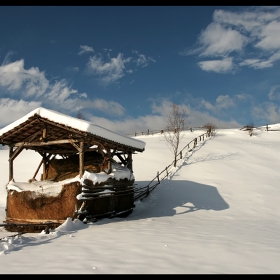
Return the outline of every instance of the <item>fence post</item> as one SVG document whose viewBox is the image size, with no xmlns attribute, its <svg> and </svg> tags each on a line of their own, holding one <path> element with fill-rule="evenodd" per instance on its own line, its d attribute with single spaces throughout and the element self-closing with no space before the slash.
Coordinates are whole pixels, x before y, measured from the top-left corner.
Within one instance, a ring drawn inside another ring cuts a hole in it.
<svg viewBox="0 0 280 280">
<path fill-rule="evenodd" d="M 168 178 L 168 170 L 166 166 L 166 172 Z"/>
<path fill-rule="evenodd" d="M 182 159 L 182 151 L 180 151 L 180 159 Z"/>
<path fill-rule="evenodd" d="M 197 138 L 195 138 L 194 141 L 194 146 L 192 147 L 195 147 L 197 143 L 195 142 L 197 142 Z"/>
</svg>

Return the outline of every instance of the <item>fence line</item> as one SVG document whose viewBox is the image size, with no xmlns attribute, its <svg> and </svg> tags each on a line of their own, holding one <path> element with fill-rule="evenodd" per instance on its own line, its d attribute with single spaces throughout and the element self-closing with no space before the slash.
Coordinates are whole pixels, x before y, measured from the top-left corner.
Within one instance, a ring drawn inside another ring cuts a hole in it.
<svg viewBox="0 0 280 280">
<path fill-rule="evenodd" d="M 162 134 L 167 131 L 168 131 L 167 129 L 153 130 L 147 129 L 147 131 L 140 132 L 136 132 L 127 134 L 124 135 L 128 136 L 147 135 L 159 134 L 158 133 Z M 188 129 L 189 130 L 192 132 L 196 129 L 207 129 L 202 126 L 200 127 L 188 127 L 186 130 Z"/>
<path fill-rule="evenodd" d="M 176 162 L 180 159 L 182 159 L 182 152 L 186 149 L 188 149 L 187 153 L 188 152 L 192 150 L 196 147 L 198 139 L 199 137 L 199 141 L 204 141 L 204 138 L 206 138 L 214 135 L 214 132 L 208 130 L 207 132 L 197 137 L 192 140 L 180 150 L 178 154 L 175 157 L 172 163 L 165 167 L 160 173 L 158 172 L 156 176 L 149 182 L 149 184 L 143 187 L 138 188 L 134 188 L 134 201 L 136 201 L 141 200 L 149 195 L 160 183 L 163 180 L 169 176 L 169 172 L 172 166 L 173 167 L 176 160 Z M 159 176 L 164 173 L 166 174 L 161 178 L 159 178 Z M 154 185 L 150 185 L 155 181 L 156 181 Z"/>
</svg>

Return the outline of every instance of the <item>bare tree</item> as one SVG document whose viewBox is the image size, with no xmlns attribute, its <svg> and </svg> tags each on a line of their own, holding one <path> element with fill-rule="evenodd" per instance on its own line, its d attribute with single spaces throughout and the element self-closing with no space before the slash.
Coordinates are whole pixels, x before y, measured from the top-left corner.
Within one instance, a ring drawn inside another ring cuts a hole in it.
<svg viewBox="0 0 280 280">
<path fill-rule="evenodd" d="M 248 125 L 244 126 L 241 130 L 248 131 L 248 132 L 250 136 L 254 135 L 254 130 L 255 126 L 254 128 L 254 123 L 250 122 Z"/>
<path fill-rule="evenodd" d="M 216 129 L 217 128 L 216 125 L 215 125 L 211 123 L 205 123 L 207 124 L 203 125 L 203 128 L 207 129 L 208 133 L 214 132 Z"/>
<path fill-rule="evenodd" d="M 82 113 L 80 112 L 77 113 L 77 118 L 80 119 L 85 120 L 85 119 Z"/>
<path fill-rule="evenodd" d="M 164 133 L 164 136 L 167 142 L 168 148 L 170 149 L 174 156 L 174 167 L 176 167 L 177 161 L 177 155 L 180 142 L 183 137 L 182 131 L 184 131 L 185 127 L 185 123 L 187 116 L 186 110 L 182 108 L 178 105 L 174 103 L 173 103 L 170 111 L 168 115 L 167 116 L 167 128 Z"/>
</svg>

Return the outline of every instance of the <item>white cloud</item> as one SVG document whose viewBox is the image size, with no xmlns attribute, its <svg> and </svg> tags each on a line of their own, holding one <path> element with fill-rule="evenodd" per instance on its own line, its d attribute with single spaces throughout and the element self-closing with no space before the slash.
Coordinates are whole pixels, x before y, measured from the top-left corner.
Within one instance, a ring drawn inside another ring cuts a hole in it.
<svg viewBox="0 0 280 280">
<path fill-rule="evenodd" d="M 234 99 L 235 98 L 232 98 L 228 95 L 219 95 L 216 99 L 215 104 L 213 105 L 209 102 L 203 99 L 199 99 L 200 105 L 201 106 L 209 111 L 218 113 L 221 109 L 226 109 L 230 107 L 234 107 L 236 105 Z"/>
<path fill-rule="evenodd" d="M 234 68 L 233 61 L 232 63 L 232 58 L 225 58 L 221 60 L 212 60 L 199 62 L 198 64 L 201 69 L 205 71 L 210 71 L 218 73 L 226 73 L 231 72 Z"/>
<path fill-rule="evenodd" d="M 199 38 L 199 41 L 202 46 L 203 50 L 200 55 L 203 56 L 211 56 L 226 55 L 231 52 L 236 51 L 241 51 L 246 44 L 248 40 L 247 38 L 238 32 L 230 28 L 224 28 L 221 24 L 215 23 L 211 23 L 202 33 Z"/>
<path fill-rule="evenodd" d="M 202 98 L 200 101 L 202 106 L 203 108 L 204 106 L 207 110 L 211 110 L 211 111 L 215 110 L 215 108 L 211 103 L 207 101 Z"/>
<path fill-rule="evenodd" d="M 280 85 L 274 85 L 276 86 L 272 86 L 268 95 L 269 100 L 280 100 Z"/>
<path fill-rule="evenodd" d="M 79 55 L 83 55 L 81 54 L 87 53 L 94 52 L 94 49 L 93 48 L 86 45 L 80 45 L 80 49 L 81 49 L 79 53 L 77 54 Z"/>
<path fill-rule="evenodd" d="M 64 70 L 70 73 L 75 73 L 79 72 L 79 67 L 68 67 Z"/>
<path fill-rule="evenodd" d="M 15 53 L 13 51 L 9 51 L 5 56 L 3 61 L 2 66 L 10 63 L 10 57 Z"/>
<path fill-rule="evenodd" d="M 27 102 L 23 100 L 22 99 L 18 100 L 7 98 L 1 98 L 0 101 L 0 127 L 3 127 L 22 117 L 34 109 L 41 106 L 41 102 L 37 101 L 38 102 L 35 101 Z"/>
<path fill-rule="evenodd" d="M 217 97 L 216 102 L 217 107 L 222 108 L 227 108 L 235 106 L 235 104 L 232 98 L 227 95 L 221 95 Z"/>
<path fill-rule="evenodd" d="M 135 53 L 137 56 L 137 58 L 133 60 L 135 61 L 137 66 L 140 66 L 144 68 L 144 67 L 148 66 L 150 62 L 154 62 L 156 61 L 152 58 L 143 54 L 139 54 L 139 52 L 135 50 L 131 52 Z"/>
<path fill-rule="evenodd" d="M 24 60 L 19 60 L 14 62 L 0 66 L 0 86 L 15 97 L 29 104 L 30 100 L 45 105 L 49 105 L 55 109 L 66 110 L 71 113 L 77 111 L 77 105 L 81 98 L 87 98 L 87 93 L 80 93 L 76 90 L 72 89 L 65 80 L 59 80 L 52 83 L 45 77 L 45 73 L 40 71 L 37 67 L 32 67 L 29 69 L 24 69 Z"/>
<path fill-rule="evenodd" d="M 243 94 L 245 93 L 241 94 L 237 94 L 236 96 L 237 100 L 241 101 L 244 102 L 242 101 L 252 100 L 252 96 L 248 94 Z"/>
<path fill-rule="evenodd" d="M 149 128 L 150 131 L 154 130 L 158 130 L 162 129 L 166 127 L 166 121 L 164 117 L 163 116 L 155 115 L 145 115 L 147 116 L 142 116 L 138 118 L 132 118 L 128 117 L 122 121 L 114 121 L 103 118 L 95 117 L 97 116 L 91 116 L 90 121 L 115 132 L 123 134 L 132 134 L 135 132 L 147 132 Z"/>
<path fill-rule="evenodd" d="M 254 46 L 261 48 L 265 50 L 272 50 L 274 49 L 279 50 L 280 48 L 280 35 L 279 37 L 280 31 L 280 22 L 275 20 L 266 25 L 261 27 L 261 31 L 259 35 L 260 41 Z"/>
<path fill-rule="evenodd" d="M 115 82 L 124 76 L 125 66 L 126 64 L 130 62 L 131 58 L 131 57 L 125 59 L 122 53 L 120 53 L 114 58 L 110 58 L 110 62 L 104 62 L 102 58 L 102 56 L 97 56 L 97 55 L 90 57 L 90 59 L 87 65 L 89 72 L 90 73 L 99 77 L 100 81 L 105 85 L 111 84 L 111 83 Z"/>
<path fill-rule="evenodd" d="M 0 86 L 4 89 L 6 93 L 12 94 L 14 98 L 20 99 L 20 101 L 13 99 L 2 98 L 0 106 L 1 110 L 0 114 L 3 118 L 0 123 L 4 124 L 9 123 L 19 117 L 40 106 L 54 109 L 67 114 L 71 114 L 85 109 L 96 110 L 108 115 L 121 116 L 124 114 L 125 110 L 123 106 L 117 102 L 104 100 L 97 98 L 93 100 L 89 100 L 86 93 L 81 93 L 69 86 L 66 80 L 62 79 L 51 83 L 45 76 L 45 73 L 40 71 L 35 67 L 28 69 L 24 69 L 24 60 L 20 60 L 8 64 L 0 66 Z M 14 110 L 10 108 L 15 108 L 18 113 L 16 114 L 7 114 Z"/>
<path fill-rule="evenodd" d="M 44 72 L 40 72 L 37 67 L 32 67 L 29 69 L 24 69 L 24 60 L 20 60 L 0 66 L 0 85 L 6 88 L 11 91 L 15 91 L 24 88 L 24 92 L 25 96 L 29 97 L 34 96 L 38 97 L 42 95 L 46 90 L 49 86 L 49 83 L 45 76 Z"/>
<path fill-rule="evenodd" d="M 267 60 L 253 59 L 246 59 L 240 63 L 238 64 L 241 66 L 247 66 L 251 68 L 258 69 L 266 68 L 274 66 L 271 60 Z"/>
<path fill-rule="evenodd" d="M 148 66 L 152 62 L 156 61 L 152 58 L 143 54 L 140 54 L 137 50 L 132 51 L 133 56 L 125 58 L 123 53 L 118 53 L 117 57 L 111 57 L 110 51 L 106 49 L 106 54 L 105 58 L 100 54 L 95 55 L 91 56 L 87 64 L 87 74 L 92 75 L 103 85 L 105 86 L 109 85 L 118 81 L 122 78 L 127 74 L 131 74 L 137 71 L 137 67 L 143 68 Z"/>
<path fill-rule="evenodd" d="M 0 85 L 15 96 L 19 95 L 23 99 L 27 101 L 31 99 L 37 101 L 37 100 L 47 105 L 49 105 L 69 110 L 72 112 L 76 112 L 76 104 L 79 98 L 83 98 L 87 97 L 86 93 L 79 93 L 75 90 L 70 88 L 65 80 L 60 80 L 53 83 L 50 83 L 48 79 L 45 77 L 45 73 L 40 71 L 37 67 L 32 67 L 29 69 L 24 69 L 24 60 L 20 60 L 4 65 L 0 66 Z"/>
<path fill-rule="evenodd" d="M 279 123 L 280 121 L 280 109 L 278 105 L 270 102 L 264 102 L 264 103 L 258 106 L 253 107 L 252 112 L 252 114 L 255 118 L 264 122 L 265 121 L 269 123 Z"/>
<path fill-rule="evenodd" d="M 106 112 L 109 115 L 121 116 L 124 115 L 125 111 L 124 107 L 120 104 L 114 101 L 108 101 L 104 99 L 101 99 L 97 98 L 91 101 L 83 102 L 83 106 L 86 108 L 90 108 L 94 110 L 98 110 L 102 112 Z"/>
<path fill-rule="evenodd" d="M 280 6 L 273 7 L 240 7 L 234 12 L 219 9 L 214 11 L 213 16 L 213 21 L 204 29 L 200 35 L 197 42 L 198 47 L 190 51 L 181 52 L 181 54 L 186 55 L 198 54 L 200 56 L 208 57 L 218 56 L 227 57 L 230 52 L 233 61 L 242 59 L 242 63 L 234 63 L 240 67 L 247 66 L 254 69 L 260 69 L 269 67 L 273 67 L 275 61 L 280 60 Z M 206 71 L 214 71 L 220 73 L 232 72 L 228 71 L 211 70 L 214 68 L 213 63 L 207 61 L 199 64 L 202 69 Z"/>
</svg>

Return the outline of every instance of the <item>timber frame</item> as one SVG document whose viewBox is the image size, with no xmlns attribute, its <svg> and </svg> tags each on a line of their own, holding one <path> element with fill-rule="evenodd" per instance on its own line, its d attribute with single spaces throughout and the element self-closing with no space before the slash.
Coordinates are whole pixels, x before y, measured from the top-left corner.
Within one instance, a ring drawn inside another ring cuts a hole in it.
<svg viewBox="0 0 280 280">
<path fill-rule="evenodd" d="M 85 152 L 90 152 L 94 151 L 100 153 L 103 157 L 103 169 L 107 174 L 111 173 L 111 163 L 113 157 L 117 157 L 119 161 L 133 172 L 132 159 L 132 155 L 136 152 L 143 152 L 144 149 L 137 148 L 102 137 L 89 132 L 82 131 L 72 127 L 53 121 L 43 117 L 38 114 L 34 114 L 25 121 L 9 130 L 0 136 L 0 144 L 9 146 L 9 181 L 14 180 L 13 162 L 16 158 L 24 149 L 29 150 L 33 150 L 39 153 L 43 157 L 32 179 L 30 180 L 34 180 L 41 166 L 43 165 L 43 169 L 42 180 L 46 179 L 46 174 L 49 162 L 57 155 L 61 156 L 63 158 L 67 158 L 72 155 L 79 154 L 79 176 L 82 177 L 84 172 L 84 156 Z"/>
</svg>

